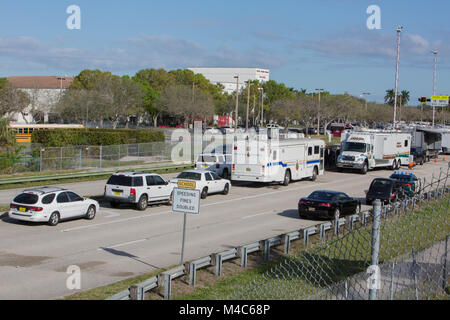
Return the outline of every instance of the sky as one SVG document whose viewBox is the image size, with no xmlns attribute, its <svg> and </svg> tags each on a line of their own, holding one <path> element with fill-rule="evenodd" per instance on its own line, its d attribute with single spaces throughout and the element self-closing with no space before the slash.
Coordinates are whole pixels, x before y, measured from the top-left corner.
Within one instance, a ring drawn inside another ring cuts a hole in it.
<svg viewBox="0 0 450 320">
<path fill-rule="evenodd" d="M 410 105 L 417 105 L 419 96 L 431 96 L 433 89 L 433 50 L 437 50 L 437 94 L 450 94 L 450 26 L 449 22 L 450 0 L 270 0 L 233 0 L 223 1 L 192 0 L 188 1 L 122 0 L 2 0 L 0 4 L 0 77 L 27 75 L 57 75 L 74 76 L 84 69 L 98 69 L 121 75 L 132 75 L 144 68 L 184 69 L 191 67 L 252 67 L 269 69 L 271 79 L 297 89 L 305 88 L 311 93 L 318 87 L 335 94 L 346 92 L 359 97 L 362 92 L 369 92 L 368 101 L 383 102 L 386 90 L 395 88 L 396 46 L 397 26 L 402 26 L 400 50 L 399 90 L 409 90 L 411 97 Z M 73 4 L 80 8 L 80 29 L 69 29 L 66 24 L 71 15 L 66 9 Z M 380 28 L 368 29 L 367 20 L 372 21 L 372 11 L 366 9 L 375 4 L 380 10 Z"/>
</svg>

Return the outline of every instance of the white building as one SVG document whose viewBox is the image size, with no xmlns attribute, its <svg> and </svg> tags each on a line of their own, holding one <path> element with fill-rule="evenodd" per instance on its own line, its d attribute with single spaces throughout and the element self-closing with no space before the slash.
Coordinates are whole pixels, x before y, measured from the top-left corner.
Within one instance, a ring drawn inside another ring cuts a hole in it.
<svg viewBox="0 0 450 320">
<path fill-rule="evenodd" d="M 52 108 L 58 101 L 64 92 L 69 87 L 73 80 L 73 77 L 45 76 L 14 76 L 6 78 L 11 84 L 27 93 L 30 98 L 30 105 L 22 113 L 18 113 L 11 116 L 11 123 L 24 124 L 29 123 L 33 123 L 39 120 L 34 118 L 33 114 L 40 114 L 44 123 L 48 123 L 48 116 Z"/>
<path fill-rule="evenodd" d="M 249 80 L 258 80 L 261 82 L 266 82 L 270 80 L 270 71 L 266 69 L 256 68 L 187 68 L 197 74 L 201 74 L 212 83 L 215 84 L 221 83 L 225 87 L 224 91 L 230 94 L 231 93 L 236 91 L 237 79 L 234 77 L 239 76 L 239 90 L 245 87 L 245 82 Z"/>
</svg>

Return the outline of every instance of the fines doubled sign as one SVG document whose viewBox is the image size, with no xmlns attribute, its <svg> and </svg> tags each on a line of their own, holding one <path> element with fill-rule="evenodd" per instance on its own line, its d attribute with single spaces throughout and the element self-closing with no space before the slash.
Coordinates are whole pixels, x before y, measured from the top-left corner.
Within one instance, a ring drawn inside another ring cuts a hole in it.
<svg viewBox="0 0 450 320">
<path fill-rule="evenodd" d="M 173 198 L 172 211 L 177 212 L 187 213 L 194 214 L 199 214 L 200 202 L 200 190 L 191 190 L 187 189 L 173 188 Z"/>
</svg>

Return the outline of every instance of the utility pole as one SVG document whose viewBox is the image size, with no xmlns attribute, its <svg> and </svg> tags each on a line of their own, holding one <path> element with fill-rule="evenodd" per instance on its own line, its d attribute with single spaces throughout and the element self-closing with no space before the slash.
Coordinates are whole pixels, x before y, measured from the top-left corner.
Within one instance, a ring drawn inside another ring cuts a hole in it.
<svg viewBox="0 0 450 320">
<path fill-rule="evenodd" d="M 437 54 L 438 52 L 436 50 L 432 51 L 432 52 L 434 56 L 434 66 L 433 83 L 433 95 L 436 95 L 436 83 L 437 65 Z M 433 106 L 432 124 L 433 129 L 435 126 L 435 106 Z"/>
<path fill-rule="evenodd" d="M 317 131 L 317 135 L 320 135 L 320 116 L 321 100 L 321 91 L 325 89 L 320 88 L 318 89 L 314 89 L 318 91 L 318 117 L 317 124 L 318 126 Z M 325 134 L 325 131 L 324 132 Z"/>
<path fill-rule="evenodd" d="M 398 25 L 397 32 L 397 48 L 396 67 L 395 86 L 395 94 L 394 109 L 393 128 L 396 129 L 397 108 L 398 92 L 399 73 L 399 69 L 400 49 L 400 37 L 403 27 L 399 26 Z"/>
<path fill-rule="evenodd" d="M 237 132 L 238 120 L 238 112 L 239 94 L 239 76 L 236 76 L 233 78 L 237 79 L 236 82 L 236 99 L 235 116 L 235 128 Z"/>
<path fill-rule="evenodd" d="M 369 94 L 370 96 L 370 93 L 366 92 L 367 93 L 362 93 L 363 96 L 365 96 L 365 107 L 366 113 L 368 111 L 367 104 L 367 98 Z"/>
<path fill-rule="evenodd" d="M 260 91 L 261 89 L 261 114 L 260 125 L 263 126 L 264 120 L 263 111 L 264 113 L 263 109 L 264 105 L 264 88 L 259 88 Z"/>
<path fill-rule="evenodd" d="M 250 98 L 250 80 L 247 81 L 248 91 L 247 107 L 246 112 L 246 123 L 245 127 L 247 133 L 248 132 L 249 120 L 249 114 Z"/>
</svg>

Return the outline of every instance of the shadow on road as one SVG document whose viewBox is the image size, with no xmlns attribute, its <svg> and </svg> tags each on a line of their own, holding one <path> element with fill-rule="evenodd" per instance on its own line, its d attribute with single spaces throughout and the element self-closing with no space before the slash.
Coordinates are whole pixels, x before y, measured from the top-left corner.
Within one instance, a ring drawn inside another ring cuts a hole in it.
<svg viewBox="0 0 450 320">
<path fill-rule="evenodd" d="M 127 257 L 132 259 L 136 261 L 144 264 L 153 268 L 159 269 L 162 268 L 148 263 L 139 259 L 140 258 L 124 251 L 116 250 L 112 248 L 106 248 L 102 247 L 99 249 L 101 249 L 109 253 L 113 254 L 117 256 Z"/>
</svg>

